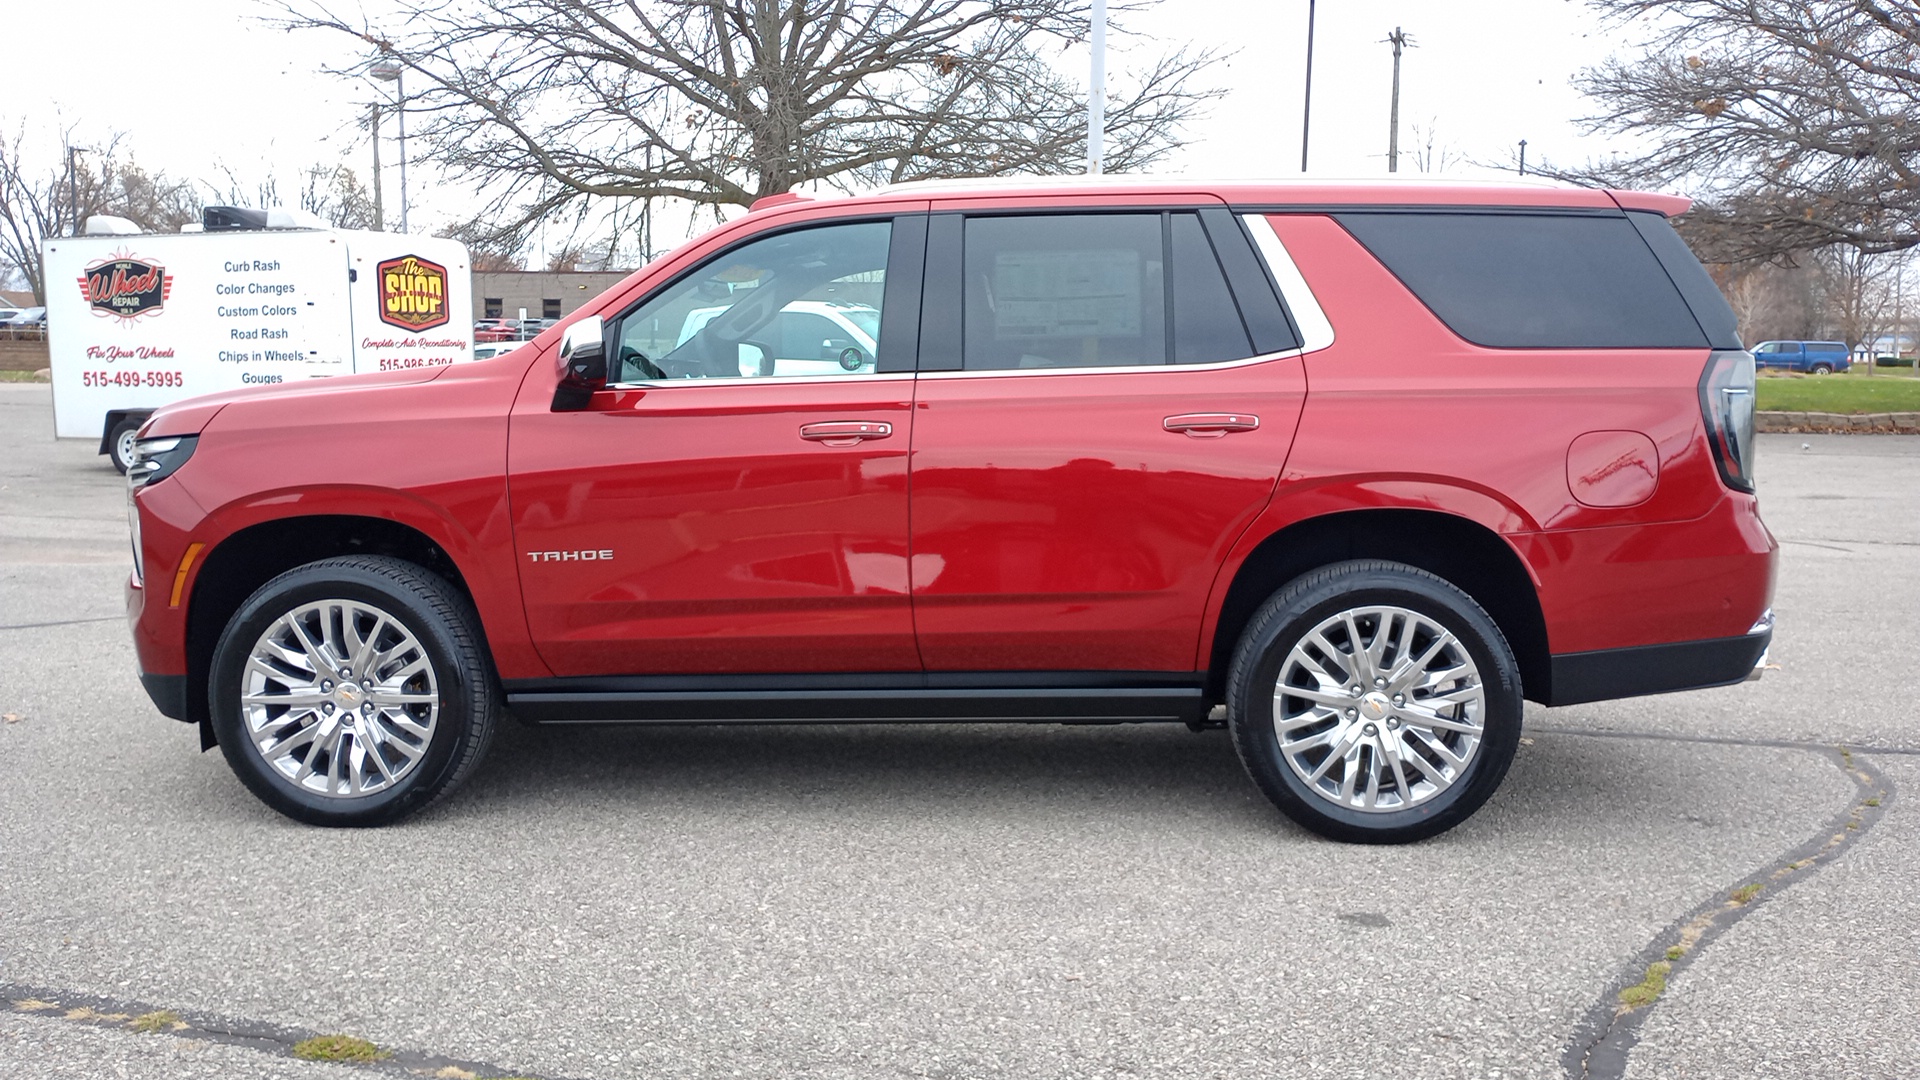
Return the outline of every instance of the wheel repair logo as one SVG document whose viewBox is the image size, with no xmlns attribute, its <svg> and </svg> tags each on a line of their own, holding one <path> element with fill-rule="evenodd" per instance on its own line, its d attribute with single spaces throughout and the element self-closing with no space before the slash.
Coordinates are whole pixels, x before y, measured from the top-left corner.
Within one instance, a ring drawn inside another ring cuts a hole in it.
<svg viewBox="0 0 1920 1080">
<path fill-rule="evenodd" d="M 123 252 L 88 265 L 78 282 L 83 296 L 96 316 L 117 318 L 129 323 L 144 315 L 160 313 L 171 291 L 174 278 L 160 265 Z"/>
<path fill-rule="evenodd" d="M 447 304 L 447 271 L 443 266 L 415 255 L 408 255 L 381 262 L 378 266 L 378 279 L 380 318 L 389 325 L 416 332 L 444 325 L 451 319 Z"/>
</svg>

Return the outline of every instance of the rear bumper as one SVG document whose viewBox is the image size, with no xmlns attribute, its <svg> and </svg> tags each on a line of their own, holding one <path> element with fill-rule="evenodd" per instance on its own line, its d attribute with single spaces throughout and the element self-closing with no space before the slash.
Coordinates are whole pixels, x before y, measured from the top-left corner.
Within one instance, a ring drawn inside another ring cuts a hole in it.
<svg viewBox="0 0 1920 1080">
<path fill-rule="evenodd" d="M 1747 634 L 1735 637 L 1554 655 L 1552 659 L 1552 700 L 1546 704 L 1556 706 L 1728 685 L 1757 678 L 1764 665 L 1773 630 L 1773 615 L 1769 610 Z"/>
</svg>

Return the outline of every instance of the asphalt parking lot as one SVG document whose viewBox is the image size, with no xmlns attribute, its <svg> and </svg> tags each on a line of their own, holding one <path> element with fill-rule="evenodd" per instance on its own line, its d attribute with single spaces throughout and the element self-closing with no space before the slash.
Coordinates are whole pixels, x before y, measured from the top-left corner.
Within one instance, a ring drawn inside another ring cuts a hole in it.
<svg viewBox="0 0 1920 1080">
<path fill-rule="evenodd" d="M 188 727 L 159 717 L 141 692 L 119 606 L 128 559 L 122 482 L 89 444 L 53 442 L 47 387 L 0 383 L 0 1070 L 21 1077 L 352 1077 L 357 1067 L 296 1061 L 286 1047 L 311 1033 L 352 1032 L 397 1054 L 374 1072 L 559 1078 L 1118 1077 L 1912 1077 L 1920 1050 L 1911 1004 L 1919 988 L 1920 712 L 1920 437 L 1761 436 L 1762 513 L 1782 543 L 1773 670 L 1757 684 L 1528 714 L 1529 733 L 1502 792 L 1466 826 L 1418 846 L 1376 850 L 1323 842 L 1282 820 L 1244 777 L 1224 733 L 1153 727 L 794 727 L 504 731 L 483 771 L 451 800 L 396 828 L 348 832 L 299 827 L 255 801 Z M 1682 945 L 1653 1004 L 1622 1016 L 1616 996 Z M 135 1032 L 127 1018 L 163 1009 L 177 1014 L 156 1033 Z"/>
</svg>

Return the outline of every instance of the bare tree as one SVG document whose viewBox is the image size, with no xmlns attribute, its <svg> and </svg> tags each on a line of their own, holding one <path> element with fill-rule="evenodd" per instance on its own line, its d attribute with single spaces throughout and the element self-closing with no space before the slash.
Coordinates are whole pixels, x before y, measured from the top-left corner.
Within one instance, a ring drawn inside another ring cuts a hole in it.
<svg viewBox="0 0 1920 1080">
<path fill-rule="evenodd" d="M 1442 173 L 1465 162 L 1465 157 L 1450 143 L 1437 143 L 1437 119 L 1431 119 L 1424 125 L 1416 122 L 1411 125 L 1412 139 L 1412 150 L 1408 155 L 1415 171 L 1425 174 Z"/>
<path fill-rule="evenodd" d="M 1783 266 L 1770 263 L 1752 262 L 1737 264 L 1722 264 L 1709 267 L 1735 312 L 1741 339 L 1750 344 L 1773 339 L 1805 339 L 1823 337 L 1820 284 L 1816 271 L 1805 265 Z"/>
<path fill-rule="evenodd" d="M 359 180 L 353 169 L 343 165 L 329 166 L 315 163 L 305 171 L 299 202 L 300 208 L 321 217 L 337 228 L 371 230 L 376 226 L 372 194 Z"/>
<path fill-rule="evenodd" d="M 1842 243 L 1870 253 L 1906 249 L 1920 241 L 1920 6 L 1894 0 L 1588 0 L 1621 31 L 1643 35 L 1637 54 L 1586 71 L 1579 81 L 1601 110 L 1588 121 L 1597 130 L 1640 137 L 1647 149 L 1560 175 L 1620 186 L 1689 188 L 1698 195 L 1688 239 L 1711 261 L 1763 259 Z"/>
<path fill-rule="evenodd" d="M 1836 246 L 1817 253 L 1814 263 L 1820 274 L 1825 309 L 1832 321 L 1832 331 L 1854 351 L 1868 345 L 1869 359 L 1866 372 L 1872 375 L 1871 344 L 1890 330 L 1894 319 L 1895 300 L 1894 295 L 1895 260 L 1885 255 L 1873 255 L 1855 248 Z"/>
<path fill-rule="evenodd" d="M 527 265 L 521 255 L 521 245 L 518 239 L 502 239 L 484 221 L 470 220 L 441 230 L 435 235 L 460 241 L 468 248 L 471 269 L 475 272 L 523 271 Z"/>
<path fill-rule="evenodd" d="M 1060 47 L 1084 39 L 1089 29 L 1086 0 L 397 0 L 384 28 L 338 17 L 315 0 L 282 0 L 285 27 L 323 29 L 360 39 L 374 58 L 404 67 L 410 116 L 434 157 L 493 196 L 487 217 L 511 233 L 593 199 L 685 199 L 701 205 L 741 205 L 809 183 L 848 187 L 923 178 L 1073 171 L 1085 152 L 1085 95 L 1050 63 Z M 1153 60 L 1107 107 L 1107 161 L 1114 172 L 1145 168 L 1179 146 L 1179 128 L 1214 92 L 1195 85 L 1217 54 L 1177 50 Z"/>
<path fill-rule="evenodd" d="M 58 156 L 37 164 L 29 161 L 30 150 L 24 132 L 17 132 L 10 141 L 0 136 L 0 270 L 24 279 L 37 302 L 45 303 L 46 289 L 41 263 L 42 247 L 48 239 L 73 234 L 87 217 L 105 213 L 127 218 L 147 230 L 172 231 L 200 217 L 201 202 L 191 184 L 147 172 L 135 162 L 117 158 L 118 136 L 76 155 L 72 129 L 61 133 Z"/>
</svg>

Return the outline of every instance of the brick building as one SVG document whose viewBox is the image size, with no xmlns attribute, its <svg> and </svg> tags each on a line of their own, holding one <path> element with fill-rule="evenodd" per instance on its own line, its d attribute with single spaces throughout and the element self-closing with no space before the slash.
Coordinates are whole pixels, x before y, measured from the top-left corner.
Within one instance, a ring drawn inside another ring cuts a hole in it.
<svg viewBox="0 0 1920 1080">
<path fill-rule="evenodd" d="M 519 318 L 523 309 L 527 318 L 556 319 L 571 313 L 602 292 L 628 276 L 626 271 L 606 272 L 506 271 L 502 272 L 475 272 L 472 276 L 474 318 Z"/>
</svg>

